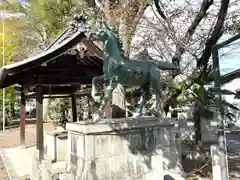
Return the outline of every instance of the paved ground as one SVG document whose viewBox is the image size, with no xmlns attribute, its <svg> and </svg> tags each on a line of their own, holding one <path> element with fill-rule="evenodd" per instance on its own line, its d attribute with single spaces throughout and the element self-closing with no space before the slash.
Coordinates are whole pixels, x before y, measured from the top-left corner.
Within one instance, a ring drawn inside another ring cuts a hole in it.
<svg viewBox="0 0 240 180">
<path fill-rule="evenodd" d="M 9 180 L 7 172 L 5 167 L 1 156 L 0 157 L 0 179 L 3 180 Z"/>
<path fill-rule="evenodd" d="M 20 158 L 20 159 L 30 155 L 30 157 L 33 152 L 32 151 L 33 148 L 28 148 L 27 153 L 19 151 L 17 151 L 16 150 L 14 147 L 16 147 L 20 146 L 20 130 L 19 128 L 15 128 L 13 129 L 7 130 L 3 133 L 4 132 L 0 132 L 0 149 L 4 150 L 8 150 L 5 152 L 11 153 L 11 152 Z M 30 146 L 35 145 L 36 141 L 36 126 L 34 125 L 26 125 L 26 146 Z M 0 179 L 3 180 L 7 180 L 9 179 L 8 176 L 6 169 L 4 165 L 2 157 L 0 155 Z M 47 131 L 52 131 L 54 128 L 52 124 L 53 123 L 44 123 L 44 130 Z M 29 161 L 32 159 L 30 158 L 26 159 L 23 159 L 19 162 L 26 162 L 25 164 L 28 164 L 27 161 Z M 27 167 L 25 166 L 27 165 L 22 165 L 23 168 Z M 18 152 L 18 154 L 14 153 L 14 149 L 16 152 Z M 11 154 L 10 158 L 12 156 Z M 18 164 L 15 165 L 18 166 Z"/>
<path fill-rule="evenodd" d="M 8 170 L 10 177 L 11 175 L 11 179 L 18 179 L 27 175 L 30 176 L 32 167 L 32 159 L 34 151 L 37 148 L 35 146 L 28 148 L 27 149 L 18 147 L 14 148 L 8 148 L 2 149 L 2 153 L 1 151 L 2 157 L 6 166 L 7 172 Z"/>
<path fill-rule="evenodd" d="M 12 129 L 7 130 L 4 132 L 0 132 L 0 148 L 5 148 L 16 147 L 21 145 L 20 142 L 20 129 L 18 128 L 14 128 Z M 26 130 L 25 134 L 26 138 L 26 144 L 27 146 L 32 145 L 36 143 L 36 126 L 34 125 L 26 125 Z M 44 123 L 44 131 L 52 131 L 54 128 L 52 124 L 53 123 Z"/>
</svg>

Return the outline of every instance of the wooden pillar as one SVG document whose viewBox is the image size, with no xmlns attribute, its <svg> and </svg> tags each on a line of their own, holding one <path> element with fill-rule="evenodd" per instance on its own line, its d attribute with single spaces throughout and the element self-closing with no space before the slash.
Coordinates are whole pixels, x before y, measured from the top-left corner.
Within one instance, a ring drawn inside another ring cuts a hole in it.
<svg viewBox="0 0 240 180">
<path fill-rule="evenodd" d="M 42 159 L 44 158 L 44 147 L 43 140 L 44 142 L 43 135 L 43 97 L 42 86 L 38 85 L 37 84 L 36 91 L 36 134 L 37 150 L 39 150 L 39 158 Z"/>
<path fill-rule="evenodd" d="M 87 105 L 88 109 L 88 120 L 90 117 L 90 113 L 91 115 L 90 110 L 90 100 L 89 96 L 85 96 L 87 97 L 87 103 L 88 107 Z"/>
<path fill-rule="evenodd" d="M 26 108 L 25 110 L 26 106 L 25 108 L 26 103 L 26 99 L 24 89 L 22 89 L 21 92 L 21 98 L 20 113 L 20 137 L 21 145 L 23 145 L 24 147 L 25 143 L 25 120 Z"/>
<path fill-rule="evenodd" d="M 72 114 L 73 122 L 76 122 L 77 120 L 77 113 L 76 100 L 76 95 L 74 94 L 72 94 L 72 99 L 71 97 L 72 103 Z"/>
</svg>

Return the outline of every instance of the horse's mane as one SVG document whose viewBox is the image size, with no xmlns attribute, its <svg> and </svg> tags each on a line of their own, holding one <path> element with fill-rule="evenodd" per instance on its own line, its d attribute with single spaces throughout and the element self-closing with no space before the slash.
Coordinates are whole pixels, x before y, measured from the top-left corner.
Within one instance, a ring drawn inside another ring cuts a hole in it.
<svg viewBox="0 0 240 180">
<path fill-rule="evenodd" d="M 113 26 L 112 27 L 106 26 L 109 31 L 113 37 L 114 37 L 117 44 L 120 52 L 122 56 L 123 55 L 124 57 L 124 52 L 123 47 L 122 40 L 120 39 L 118 30 Z"/>
</svg>

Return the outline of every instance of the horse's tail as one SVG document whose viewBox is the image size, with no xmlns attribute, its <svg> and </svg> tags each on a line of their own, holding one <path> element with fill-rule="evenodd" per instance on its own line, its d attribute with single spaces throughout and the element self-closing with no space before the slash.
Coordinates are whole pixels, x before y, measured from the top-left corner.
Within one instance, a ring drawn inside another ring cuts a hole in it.
<svg viewBox="0 0 240 180">
<path fill-rule="evenodd" d="M 159 69 L 164 70 L 179 70 L 179 68 L 173 64 L 166 61 L 161 61 L 152 59 L 150 60 L 154 62 L 153 63 L 157 65 Z"/>
</svg>

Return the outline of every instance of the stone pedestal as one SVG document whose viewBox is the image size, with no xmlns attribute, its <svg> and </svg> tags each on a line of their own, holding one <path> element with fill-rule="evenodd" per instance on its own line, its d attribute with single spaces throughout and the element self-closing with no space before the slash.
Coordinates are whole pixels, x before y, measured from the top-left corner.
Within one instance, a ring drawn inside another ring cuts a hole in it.
<svg viewBox="0 0 240 180">
<path fill-rule="evenodd" d="M 223 168 L 222 170 L 220 160 L 221 152 L 222 151 L 220 151 L 218 146 L 217 145 L 213 145 L 211 146 L 211 150 L 212 166 L 212 170 L 213 180 L 226 180 L 227 178 L 228 177 L 224 178 L 222 177 L 222 173 L 221 175 Z"/>
<path fill-rule="evenodd" d="M 109 180 L 132 179 L 151 180 L 176 179 L 178 180 L 185 179 L 180 162 L 175 142 L 174 125 L 169 123 L 171 119 L 159 119 L 151 117 L 137 118 L 111 119 L 104 122 L 94 124 L 74 123 L 68 123 L 66 127 L 68 134 L 67 170 L 67 172 L 70 172 L 75 179 L 94 180 Z"/>
<path fill-rule="evenodd" d="M 45 155 L 47 155 L 50 159 L 51 157 L 52 161 L 56 161 L 56 135 L 58 134 L 45 132 L 44 135 L 44 151 Z"/>
<path fill-rule="evenodd" d="M 59 161 L 66 161 L 67 145 L 67 134 L 63 133 L 64 134 L 60 134 L 56 136 L 56 160 Z"/>
<path fill-rule="evenodd" d="M 53 161 L 53 162 L 58 161 L 64 161 L 66 160 L 67 144 L 67 133 L 65 132 L 60 132 L 46 133 L 45 131 L 44 136 L 45 141 L 44 143 L 44 147 L 45 155 Z"/>
</svg>

